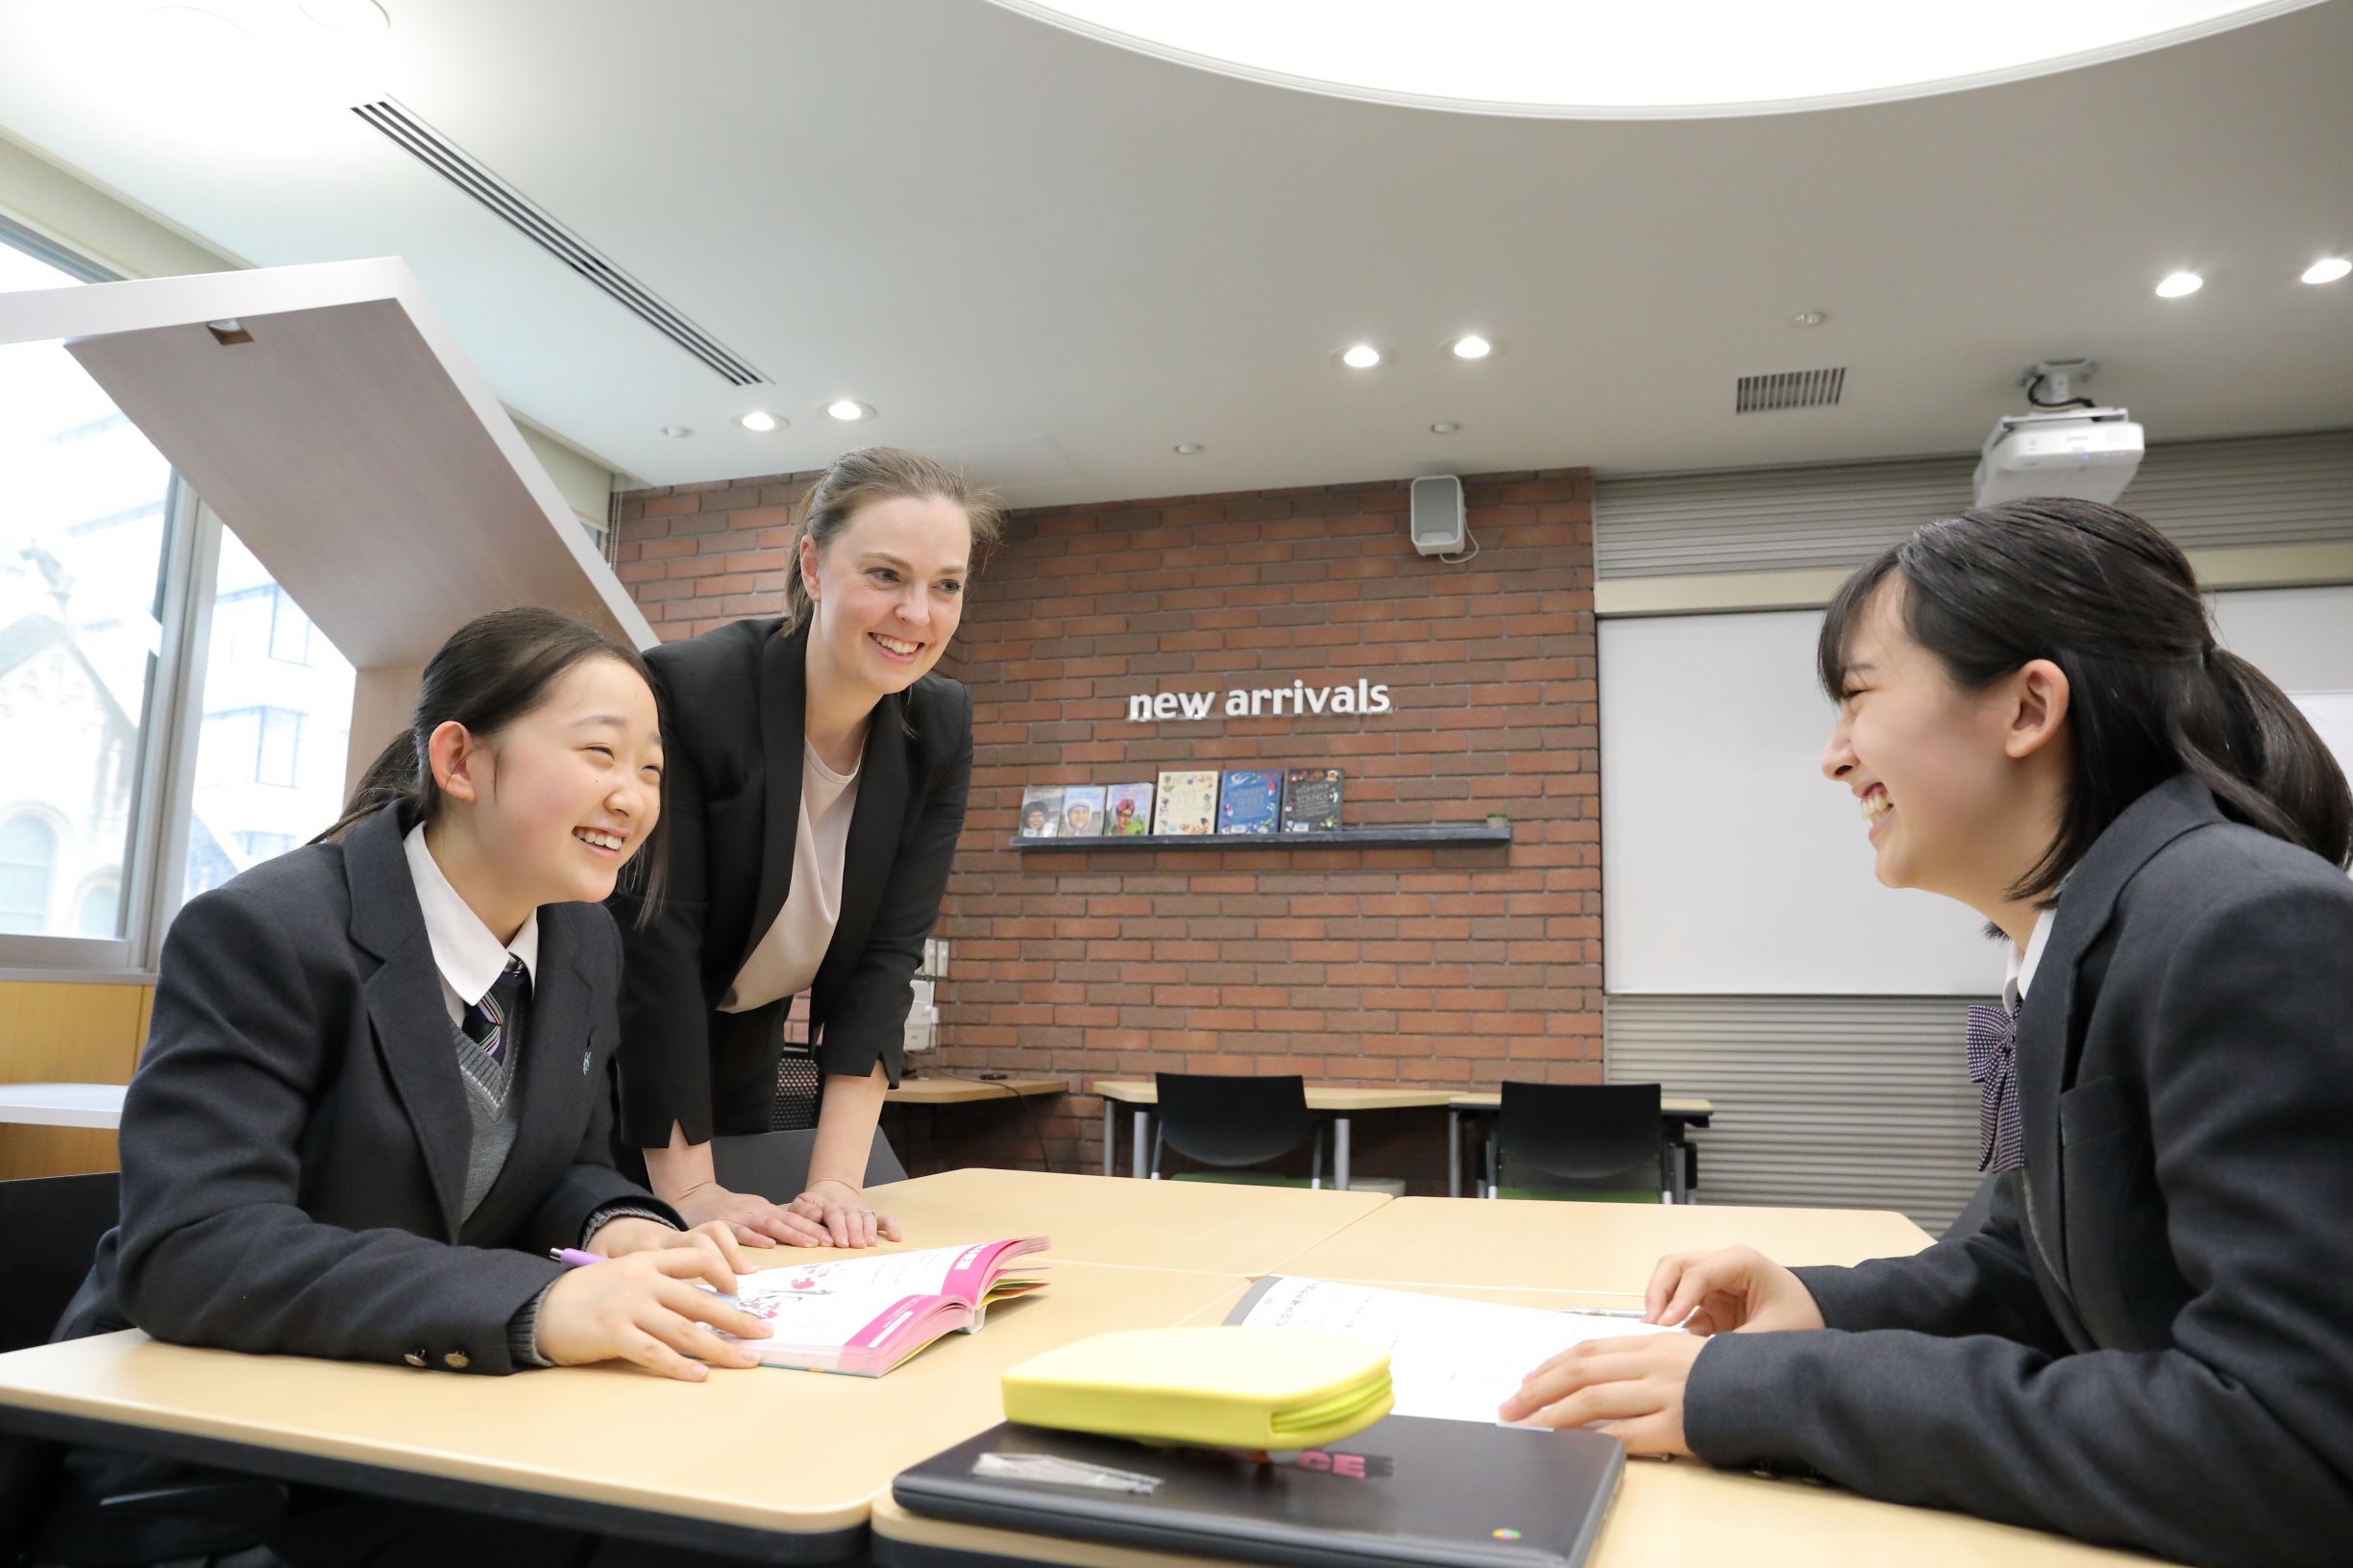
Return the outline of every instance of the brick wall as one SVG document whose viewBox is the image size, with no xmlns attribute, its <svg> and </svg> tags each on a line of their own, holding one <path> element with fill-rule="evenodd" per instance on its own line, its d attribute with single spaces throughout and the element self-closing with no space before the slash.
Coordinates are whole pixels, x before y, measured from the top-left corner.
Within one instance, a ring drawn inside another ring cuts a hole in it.
<svg viewBox="0 0 2353 1568">
<path fill-rule="evenodd" d="M 1465 478 L 1477 559 L 1454 565 L 1415 555 L 1406 537 L 1403 481 L 1019 512 L 974 584 L 951 667 L 975 694 L 977 752 L 971 804 L 939 932 L 953 944 L 936 1068 L 1108 1077 L 1174 1069 L 1302 1073 L 1329 1083 L 1448 1086 L 1599 1079 L 1601 1051 L 1599 789 L 1588 476 L 1570 470 Z M 1500 810 L 1515 823 L 1510 846 L 1020 853 L 1008 846 L 1024 784 L 1121 783 L 1171 767 L 1342 767 L 1348 824 L 1471 821 Z M 779 604 L 799 478 L 635 492 L 621 502 L 618 568 L 663 636 L 688 635 Z M 1101 1102 L 1072 1096 L 892 1114 L 889 1124 L 912 1170 L 968 1163 L 1099 1169 Z M 1129 695 L 1359 680 L 1388 685 L 1393 713 L 1131 723 Z M 1366 1115 L 1356 1120 L 1358 1172 L 1405 1176 L 1416 1191 L 1444 1190 L 1442 1112 Z"/>
</svg>

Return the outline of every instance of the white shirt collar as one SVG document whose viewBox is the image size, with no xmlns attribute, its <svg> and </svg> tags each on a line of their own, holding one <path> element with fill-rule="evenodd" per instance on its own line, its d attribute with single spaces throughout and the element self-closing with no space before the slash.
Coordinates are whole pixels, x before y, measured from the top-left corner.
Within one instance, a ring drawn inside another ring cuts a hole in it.
<svg viewBox="0 0 2353 1568">
<path fill-rule="evenodd" d="M 478 1005 L 504 968 L 509 953 L 520 960 L 535 981 L 538 936 L 537 909 L 530 914 L 511 943 L 502 943 L 450 884 L 426 844 L 423 823 L 408 832 L 403 842 L 437 969 L 464 1006 Z"/>
<path fill-rule="evenodd" d="M 2031 984 L 2042 958 L 2054 923 L 2055 907 L 2038 911 L 2027 943 L 2022 952 L 2014 944 L 2008 949 L 2008 968 L 2003 992 L 2005 1005 L 2011 1012 L 2016 1012 Z"/>
</svg>

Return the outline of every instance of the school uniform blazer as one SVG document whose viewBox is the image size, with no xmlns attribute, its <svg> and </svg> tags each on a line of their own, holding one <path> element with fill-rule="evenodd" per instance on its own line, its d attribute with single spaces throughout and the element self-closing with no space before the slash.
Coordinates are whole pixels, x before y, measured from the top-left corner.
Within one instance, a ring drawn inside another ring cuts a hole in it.
<svg viewBox="0 0 2353 1568">
<path fill-rule="evenodd" d="M 2182 774 L 2137 800 L 2092 846 L 2071 876 L 2022 1015 L 2016 1050 L 2025 1167 L 2003 1181 L 1984 1227 L 1909 1258 L 1799 1272 L 1833 1331 L 1717 1335 L 1697 1359 L 1684 1393 L 1686 1439 L 1710 1462 L 1806 1467 L 1871 1496 L 1946 1507 L 2203 1564 L 2343 1564 L 2353 1533 L 2353 882 L 2318 857 L 2222 817 L 2206 787 Z"/>
<path fill-rule="evenodd" d="M 635 892 L 617 893 L 613 906 L 627 948 L 622 993 L 621 1139 L 628 1147 L 665 1147 L 674 1121 L 693 1144 L 714 1135 L 767 1131 L 788 998 L 737 1015 L 715 1011 L 784 904 L 792 882 L 804 758 L 806 627 L 782 635 L 780 619 L 748 620 L 647 651 L 664 711 L 667 886 L 647 920 Z M 811 990 L 811 1035 L 822 1071 L 864 1077 L 879 1060 L 896 1084 L 913 977 L 941 905 L 965 814 L 972 759 L 971 699 L 962 684 L 931 674 L 881 700 L 870 720 L 846 849 L 839 921 Z"/>
<path fill-rule="evenodd" d="M 266 862 L 185 905 L 165 942 L 147 1050 L 127 1092 L 121 1140 L 121 1215 L 60 1327 L 61 1339 L 135 1326 L 160 1339 L 253 1352 L 279 1352 L 488 1373 L 511 1372 L 508 1322 L 561 1272 L 548 1249 L 581 1245 L 585 1221 L 610 1204 L 672 1214 L 610 1165 L 609 1062 L 618 1037 L 615 992 L 621 943 L 602 907 L 568 902 L 540 908 L 540 945 L 517 1081 L 518 1135 L 502 1170 L 469 1218 L 459 1221 L 473 1127 L 442 990 L 403 845 L 404 805 L 393 805 L 361 822 L 340 843 L 305 846 Z"/>
</svg>

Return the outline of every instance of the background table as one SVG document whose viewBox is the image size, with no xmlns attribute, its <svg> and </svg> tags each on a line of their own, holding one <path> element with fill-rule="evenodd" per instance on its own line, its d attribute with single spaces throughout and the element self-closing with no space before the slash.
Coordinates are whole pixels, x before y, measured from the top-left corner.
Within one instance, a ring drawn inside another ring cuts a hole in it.
<svg viewBox="0 0 2353 1568">
<path fill-rule="evenodd" d="M 105 1129 L 118 1129 L 126 1085 L 75 1083 L 25 1083 L 0 1085 L 0 1123 L 64 1126 Z"/>
<path fill-rule="evenodd" d="M 1457 1090 L 1310 1085 L 1305 1091 L 1309 1110 L 1335 1116 L 1333 1181 L 1336 1189 L 1346 1191 L 1350 1181 L 1351 1115 L 1364 1112 L 1448 1106 Z M 1104 1098 L 1104 1176 L 1112 1176 L 1115 1170 L 1116 1117 L 1115 1103 L 1132 1106 L 1134 1126 L 1130 1174 L 1139 1179 L 1146 1177 L 1152 1108 L 1157 1106 L 1157 1085 L 1152 1080 L 1097 1080 L 1088 1090 Z"/>
<path fill-rule="evenodd" d="M 934 1106 L 1056 1094 L 1070 1091 L 1069 1080 L 1057 1077 L 1009 1077 L 988 1080 L 960 1077 L 909 1076 L 885 1093 L 885 1103 L 896 1105 Z"/>
</svg>

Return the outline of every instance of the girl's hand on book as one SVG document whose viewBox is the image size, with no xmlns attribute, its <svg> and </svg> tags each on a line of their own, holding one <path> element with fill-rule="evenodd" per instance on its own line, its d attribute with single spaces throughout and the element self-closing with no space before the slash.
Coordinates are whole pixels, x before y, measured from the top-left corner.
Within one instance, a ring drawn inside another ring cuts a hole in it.
<svg viewBox="0 0 2353 1568">
<path fill-rule="evenodd" d="M 682 1232 L 659 1221 L 622 1215 L 599 1229 L 585 1249 L 613 1259 L 659 1249 L 693 1249 L 703 1258 L 702 1278 L 723 1294 L 733 1294 L 738 1277 L 762 1265 L 751 1261 L 749 1248 L 736 1239 L 731 1225 L 717 1219 Z"/>
<path fill-rule="evenodd" d="M 1690 1368 L 1705 1346 L 1705 1340 L 1683 1334 L 1592 1339 L 1560 1352 L 1530 1375 L 1499 1410 L 1500 1418 L 1557 1428 L 1587 1427 L 1617 1436 L 1631 1453 L 1645 1455 L 1690 1455 L 1683 1425 L 1684 1391 Z"/>
<path fill-rule="evenodd" d="M 621 1359 L 685 1382 L 706 1379 L 709 1364 L 746 1368 L 758 1363 L 751 1348 L 717 1338 L 699 1325 L 707 1324 L 743 1338 L 765 1338 L 772 1331 L 764 1321 L 696 1286 L 694 1280 L 705 1272 L 707 1254 L 697 1244 L 652 1249 L 565 1272 L 541 1302 L 535 1335 L 538 1353 L 561 1366 Z"/>
<path fill-rule="evenodd" d="M 1734 1246 L 1710 1252 L 1672 1254 L 1659 1261 L 1645 1294 L 1646 1319 L 1653 1323 L 1683 1327 L 1698 1336 L 1736 1331 L 1756 1332 L 1826 1328 L 1826 1324 L 1811 1293 L 1794 1273 L 1748 1246 Z"/>
<path fill-rule="evenodd" d="M 713 1182 L 699 1185 L 670 1200 L 673 1208 L 695 1228 L 714 1222 L 725 1222 L 738 1244 L 758 1248 L 783 1244 L 801 1246 L 828 1245 L 830 1239 L 821 1224 L 792 1208 L 777 1205 L 756 1194 L 733 1192 Z"/>
<path fill-rule="evenodd" d="M 791 1213 L 824 1229 L 825 1238 L 835 1247 L 869 1248 L 881 1239 L 895 1241 L 902 1237 L 894 1220 L 867 1206 L 862 1190 L 835 1178 L 816 1181 L 790 1204 Z"/>
</svg>

